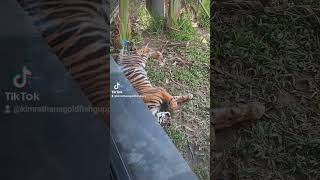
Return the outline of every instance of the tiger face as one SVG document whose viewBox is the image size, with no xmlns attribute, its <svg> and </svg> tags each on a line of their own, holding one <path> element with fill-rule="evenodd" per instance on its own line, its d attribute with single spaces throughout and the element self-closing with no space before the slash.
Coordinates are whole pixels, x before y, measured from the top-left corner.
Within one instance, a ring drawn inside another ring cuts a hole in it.
<svg viewBox="0 0 320 180">
<path fill-rule="evenodd" d="M 161 67 L 162 66 L 164 65 L 164 61 L 163 54 L 159 51 L 155 51 L 152 49 L 148 47 L 144 47 L 140 49 L 139 49 L 136 51 L 138 55 L 143 56 L 145 56 L 149 58 L 150 56 L 153 60 L 154 59 L 160 62 Z"/>
<path fill-rule="evenodd" d="M 157 114 L 155 115 L 158 122 L 162 127 L 169 127 L 171 124 L 171 117 L 170 112 L 157 112 L 159 113 L 155 113 Z"/>
<path fill-rule="evenodd" d="M 143 56 L 148 56 L 152 50 L 150 49 L 152 48 L 144 47 L 140 49 L 139 49 L 136 51 L 138 55 Z"/>
</svg>

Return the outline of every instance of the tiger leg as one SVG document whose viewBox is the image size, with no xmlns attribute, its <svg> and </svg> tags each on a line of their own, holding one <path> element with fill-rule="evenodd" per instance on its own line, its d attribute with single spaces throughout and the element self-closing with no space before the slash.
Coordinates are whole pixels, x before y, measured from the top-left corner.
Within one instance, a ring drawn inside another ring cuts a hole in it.
<svg viewBox="0 0 320 180">
<path fill-rule="evenodd" d="M 193 97 L 193 95 L 191 94 L 186 94 L 188 95 L 177 96 L 173 96 L 173 97 L 176 101 L 178 104 L 184 103 L 190 101 Z"/>
<path fill-rule="evenodd" d="M 164 103 L 167 103 L 169 107 L 168 108 L 169 111 L 173 111 L 173 110 L 177 109 L 177 103 L 175 98 L 171 95 L 163 88 L 157 87 L 159 88 L 155 88 L 148 90 L 150 91 L 145 91 L 142 96 L 143 101 L 147 104 L 148 104 L 152 103 L 154 107 L 155 106 L 159 106 Z M 156 103 L 158 104 L 155 104 Z"/>
</svg>

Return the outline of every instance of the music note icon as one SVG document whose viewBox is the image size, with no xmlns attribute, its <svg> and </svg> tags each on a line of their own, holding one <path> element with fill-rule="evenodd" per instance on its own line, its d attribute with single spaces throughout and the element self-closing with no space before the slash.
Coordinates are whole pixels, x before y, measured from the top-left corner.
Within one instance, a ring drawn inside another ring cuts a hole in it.
<svg viewBox="0 0 320 180">
<path fill-rule="evenodd" d="M 118 81 L 116 85 L 114 85 L 114 89 L 116 90 L 119 89 L 120 83 Z"/>
<path fill-rule="evenodd" d="M 30 70 L 28 70 L 26 66 L 23 66 L 22 73 L 23 74 L 18 74 L 14 76 L 13 81 L 14 86 L 18 88 L 22 88 L 27 86 L 28 82 L 27 76 L 31 76 L 32 74 Z"/>
</svg>

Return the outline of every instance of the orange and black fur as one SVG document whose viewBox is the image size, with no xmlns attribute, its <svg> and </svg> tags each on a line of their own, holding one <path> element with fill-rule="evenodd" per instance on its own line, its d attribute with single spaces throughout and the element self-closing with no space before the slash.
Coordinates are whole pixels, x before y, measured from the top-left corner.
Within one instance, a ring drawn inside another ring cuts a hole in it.
<svg viewBox="0 0 320 180">
<path fill-rule="evenodd" d="M 172 112 L 178 108 L 178 104 L 185 102 L 192 99 L 192 94 L 181 96 L 173 96 L 167 92 L 164 88 L 160 87 L 156 87 L 151 84 L 147 75 L 145 68 L 148 59 L 150 58 L 157 59 L 160 63 L 163 59 L 162 53 L 158 51 L 153 51 L 151 48 L 145 47 L 138 50 L 130 55 L 124 55 L 119 57 L 118 63 L 121 67 L 124 74 L 131 83 L 144 102 L 150 110 L 154 116 L 156 116 L 159 122 L 163 126 L 170 124 L 170 112 Z"/>
</svg>

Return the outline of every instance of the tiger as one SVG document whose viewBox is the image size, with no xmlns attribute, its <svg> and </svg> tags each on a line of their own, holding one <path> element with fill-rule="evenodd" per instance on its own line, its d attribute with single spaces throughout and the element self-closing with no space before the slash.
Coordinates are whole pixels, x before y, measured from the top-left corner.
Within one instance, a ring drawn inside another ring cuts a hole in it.
<svg viewBox="0 0 320 180">
<path fill-rule="evenodd" d="M 109 66 L 110 62 L 108 53 L 109 49 L 109 39 L 108 31 L 110 21 L 107 7 L 109 7 L 109 1 L 103 0 L 17 0 L 20 5 L 32 19 L 36 28 L 41 32 L 42 36 L 46 39 L 49 46 L 61 61 L 73 78 L 79 85 L 84 94 L 88 99 L 92 106 L 104 109 L 108 108 L 107 111 L 99 112 L 96 114 L 104 120 L 106 127 L 110 127 L 109 112 Z"/>
<path fill-rule="evenodd" d="M 146 46 L 133 52 L 132 54 L 128 55 L 120 55 L 117 61 L 123 73 L 127 78 L 140 96 L 145 104 L 151 112 L 156 118 L 159 124 L 164 127 L 166 126 L 170 126 L 171 122 L 171 113 L 178 109 L 178 104 L 181 104 L 190 100 L 193 98 L 193 94 L 188 94 L 180 96 L 173 96 L 167 92 L 168 91 L 161 87 L 156 87 L 152 85 L 148 77 L 145 69 L 147 60 L 151 58 L 157 60 L 160 64 L 164 62 L 162 53 L 158 51 L 153 50 Z"/>
</svg>

